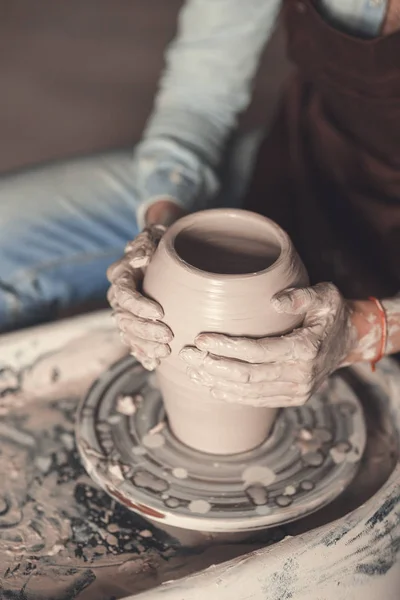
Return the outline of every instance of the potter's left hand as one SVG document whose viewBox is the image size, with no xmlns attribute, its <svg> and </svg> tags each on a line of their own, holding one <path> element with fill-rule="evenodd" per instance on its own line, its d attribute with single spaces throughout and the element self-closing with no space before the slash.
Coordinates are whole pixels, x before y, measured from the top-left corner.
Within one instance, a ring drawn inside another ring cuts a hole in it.
<svg viewBox="0 0 400 600">
<path fill-rule="evenodd" d="M 188 373 L 191 379 L 210 388 L 211 396 L 225 401 L 249 405 L 275 407 L 301 405 L 305 403 L 326 377 L 338 368 L 345 365 L 357 342 L 357 336 L 352 323 L 352 305 L 344 300 L 336 287 L 329 283 L 322 283 L 310 288 L 287 290 L 274 297 L 272 303 L 277 312 L 304 316 L 303 326 L 284 336 L 253 339 L 209 333 L 203 333 L 196 338 L 194 347 L 186 347 L 181 352 L 181 356 L 188 365 Z"/>
<path fill-rule="evenodd" d="M 152 300 L 144 296 L 141 291 L 145 271 L 154 253 L 161 238 L 165 231 L 165 227 L 157 225 L 148 227 L 139 234 L 133 241 L 128 243 L 123 257 L 107 269 L 107 276 L 111 284 L 107 296 L 120 331 L 121 339 L 130 349 L 131 354 L 147 369 L 152 370 L 159 364 L 160 359 L 168 355 L 170 351 L 168 345 L 172 338 L 172 333 L 166 325 L 160 321 L 163 315 L 162 307 Z"/>
<path fill-rule="evenodd" d="M 156 368 L 162 359 L 168 356 L 170 352 L 169 342 L 173 339 L 173 334 L 168 326 L 161 322 L 164 313 L 162 307 L 142 293 L 142 287 L 145 271 L 155 252 L 159 242 L 167 227 L 183 215 L 183 210 L 176 204 L 167 199 L 160 199 L 148 209 L 145 217 L 146 227 L 133 241 L 128 243 L 123 257 L 107 269 L 107 276 L 111 284 L 107 297 L 120 330 L 122 342 L 130 348 L 131 353 L 148 371 Z"/>
</svg>

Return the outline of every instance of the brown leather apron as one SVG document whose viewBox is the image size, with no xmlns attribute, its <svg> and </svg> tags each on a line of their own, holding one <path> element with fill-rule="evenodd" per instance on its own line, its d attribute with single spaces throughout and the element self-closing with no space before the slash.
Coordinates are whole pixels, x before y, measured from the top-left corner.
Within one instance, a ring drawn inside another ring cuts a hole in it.
<svg viewBox="0 0 400 600">
<path fill-rule="evenodd" d="M 289 56 L 298 68 L 295 77 L 290 81 L 273 128 L 261 148 L 253 183 L 245 206 L 276 220 L 290 234 L 309 271 L 312 283 L 320 281 L 333 281 L 347 297 L 363 298 L 369 295 L 382 296 L 395 295 L 400 289 L 400 32 L 371 40 L 364 40 L 344 34 L 330 26 L 319 14 L 311 0 L 285 0 L 284 14 L 288 35 Z"/>
</svg>

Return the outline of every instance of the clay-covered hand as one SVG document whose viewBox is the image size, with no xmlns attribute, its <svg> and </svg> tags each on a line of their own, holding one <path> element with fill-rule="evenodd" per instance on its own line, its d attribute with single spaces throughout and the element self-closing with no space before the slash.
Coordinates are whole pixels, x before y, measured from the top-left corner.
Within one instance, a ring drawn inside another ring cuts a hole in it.
<svg viewBox="0 0 400 600">
<path fill-rule="evenodd" d="M 169 344 L 173 336 L 168 326 L 161 322 L 164 313 L 160 305 L 142 294 L 141 290 L 145 271 L 165 230 L 165 226 L 157 225 L 150 225 L 131 242 L 126 247 L 124 257 L 110 266 L 107 272 L 107 276 L 111 284 L 108 294 L 108 299 L 119 328 L 121 332 L 121 339 L 130 349 L 132 355 L 148 370 L 152 370 L 158 366 L 160 359 L 169 355 L 170 351 Z"/>
<path fill-rule="evenodd" d="M 186 347 L 181 352 L 181 357 L 188 365 L 188 374 L 193 381 L 209 387 L 213 397 L 226 401 L 249 405 L 271 407 L 303 405 L 329 374 L 345 364 L 357 341 L 351 319 L 352 305 L 345 301 L 335 286 L 329 283 L 321 283 L 312 288 L 292 289 L 284 291 L 273 298 L 272 303 L 277 312 L 304 316 L 303 326 L 282 337 L 268 337 L 257 339 L 234 337 L 211 333 L 203 333 L 196 338 L 194 347 Z"/>
</svg>

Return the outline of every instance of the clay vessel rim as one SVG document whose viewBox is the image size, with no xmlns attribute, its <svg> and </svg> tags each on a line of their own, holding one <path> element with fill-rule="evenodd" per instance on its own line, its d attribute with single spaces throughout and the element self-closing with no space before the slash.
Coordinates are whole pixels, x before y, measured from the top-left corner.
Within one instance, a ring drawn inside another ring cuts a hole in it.
<svg viewBox="0 0 400 600">
<path fill-rule="evenodd" d="M 291 243 L 287 234 L 282 228 L 273 221 L 265 216 L 242 209 L 234 209 L 216 208 L 196 212 L 182 217 L 171 226 L 163 237 L 160 244 L 163 245 L 168 255 L 177 263 L 191 273 L 199 275 L 206 279 L 210 279 L 241 280 L 268 273 L 279 267 L 287 258 L 291 253 Z M 192 265 L 181 258 L 175 249 L 175 240 L 178 235 L 188 227 L 196 223 L 201 219 L 209 220 L 214 216 L 230 218 L 246 218 L 263 224 L 266 228 L 266 232 L 272 232 L 273 236 L 280 248 L 278 257 L 273 263 L 264 269 L 245 273 L 232 274 L 216 273 L 205 271 Z"/>
</svg>

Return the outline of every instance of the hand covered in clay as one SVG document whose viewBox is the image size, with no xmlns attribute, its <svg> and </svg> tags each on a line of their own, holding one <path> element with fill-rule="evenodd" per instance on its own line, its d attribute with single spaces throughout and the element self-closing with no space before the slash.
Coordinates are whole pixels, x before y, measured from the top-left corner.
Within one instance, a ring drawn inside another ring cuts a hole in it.
<svg viewBox="0 0 400 600">
<path fill-rule="evenodd" d="M 257 339 L 234 337 L 211 333 L 203 333 L 196 338 L 194 347 L 186 347 L 181 352 L 181 356 L 188 366 L 188 374 L 193 381 L 210 388 L 210 392 L 213 397 L 224 401 L 256 406 L 273 407 L 303 405 L 319 387 L 325 378 L 338 368 L 344 365 L 356 342 L 356 337 L 351 320 L 352 306 L 344 300 L 335 286 L 329 283 L 322 283 L 310 288 L 286 290 L 271 299 L 276 312 L 304 316 L 303 326 L 289 334 L 279 337 L 268 337 Z"/>
<path fill-rule="evenodd" d="M 166 228 L 160 225 L 150 225 L 131 242 L 126 247 L 124 257 L 110 266 L 107 272 L 107 276 L 111 284 L 108 294 L 108 300 L 114 311 L 114 315 L 121 333 L 121 339 L 130 349 L 132 355 L 148 370 L 152 370 L 158 366 L 160 359 L 169 355 L 170 351 L 169 344 L 173 336 L 168 326 L 159 321 L 163 316 L 163 310 L 160 305 L 142 295 L 141 290 L 145 271 Z"/>
</svg>

